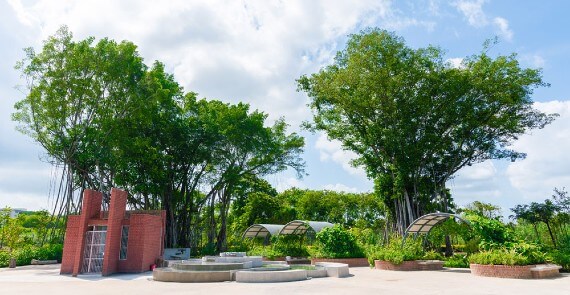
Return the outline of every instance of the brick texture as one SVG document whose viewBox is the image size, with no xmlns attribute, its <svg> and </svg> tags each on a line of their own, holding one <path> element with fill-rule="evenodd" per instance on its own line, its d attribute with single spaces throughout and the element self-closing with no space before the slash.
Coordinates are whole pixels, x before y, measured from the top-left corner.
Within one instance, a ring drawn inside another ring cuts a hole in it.
<svg viewBox="0 0 570 295">
<path fill-rule="evenodd" d="M 504 278 L 527 279 L 532 279 L 531 269 L 534 265 L 519 266 L 497 265 L 490 265 L 470 264 L 471 273 L 478 276 L 495 277 Z"/>
<path fill-rule="evenodd" d="M 102 273 L 103 276 L 118 272 L 144 272 L 161 257 L 164 251 L 163 244 L 166 220 L 165 210 L 139 211 L 126 211 L 127 192 L 113 188 L 111 192 L 111 200 L 108 212 L 101 212 L 102 194 L 91 190 L 85 190 L 81 215 L 73 215 L 69 216 L 65 235 L 61 269 L 59 273 L 76 275 L 80 273 L 83 260 L 83 252 L 87 228 L 94 225 L 107 226 L 107 231 Z M 127 256 L 126 260 L 120 260 L 121 235 L 123 226 L 129 226 L 129 231 L 127 251 Z"/>
</svg>

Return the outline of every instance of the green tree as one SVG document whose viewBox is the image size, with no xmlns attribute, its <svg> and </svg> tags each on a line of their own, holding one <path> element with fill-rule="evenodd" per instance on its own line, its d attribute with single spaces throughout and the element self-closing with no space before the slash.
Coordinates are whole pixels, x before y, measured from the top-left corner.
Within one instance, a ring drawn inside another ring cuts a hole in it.
<svg viewBox="0 0 570 295">
<path fill-rule="evenodd" d="M 534 88 L 547 85 L 542 81 L 540 70 L 521 68 L 515 55 L 492 57 L 487 54 L 488 46 L 482 53 L 465 58 L 459 69 L 446 62 L 442 50 L 435 47 L 413 49 L 407 46 L 403 39 L 383 30 L 371 29 L 350 37 L 345 49 L 337 54 L 334 63 L 309 76 L 302 76 L 298 81 L 299 89 L 309 94 L 314 123 L 309 124 L 312 129 L 325 131 L 330 139 L 339 140 L 345 148 L 359 155 L 355 163 L 364 166 L 369 176 L 375 180 L 377 191 L 394 218 L 397 229 L 402 232 L 414 219 L 427 212 L 438 210 L 448 211 L 451 200 L 444 184 L 462 167 L 490 159 L 522 159 L 524 154 L 508 149 L 509 145 L 528 129 L 540 128 L 553 121 L 553 116 L 544 114 L 533 108 L 531 97 Z"/>
<path fill-rule="evenodd" d="M 63 194 L 57 198 L 61 213 L 68 214 L 79 209 L 81 193 L 78 200 L 73 193 L 78 189 L 92 188 L 107 191 L 112 185 L 112 157 L 110 148 L 111 132 L 117 128 L 116 120 L 128 116 L 130 111 L 136 108 L 138 100 L 138 84 L 145 71 L 145 67 L 135 45 L 129 42 L 117 43 L 106 38 L 94 43 L 95 39 L 91 37 L 77 42 L 72 40 L 72 35 L 65 26 L 45 41 L 41 52 L 37 53 L 31 48 L 24 49 L 27 57 L 16 65 L 27 82 L 26 88 L 29 92 L 26 98 L 16 103 L 13 119 L 19 123 L 19 130 L 27 134 L 44 147 L 53 164 L 63 167 Z"/>
</svg>

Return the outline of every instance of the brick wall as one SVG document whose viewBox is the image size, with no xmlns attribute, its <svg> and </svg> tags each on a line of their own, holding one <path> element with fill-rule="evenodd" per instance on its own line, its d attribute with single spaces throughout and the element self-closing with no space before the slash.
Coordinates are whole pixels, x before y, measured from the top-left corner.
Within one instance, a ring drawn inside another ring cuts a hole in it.
<svg viewBox="0 0 570 295">
<path fill-rule="evenodd" d="M 99 217 L 102 201 L 102 193 L 87 189 L 84 192 L 81 215 L 79 215 L 79 220 L 77 230 L 77 237 L 73 261 L 72 275 L 76 276 L 80 273 L 82 265 L 86 231 L 87 231 L 89 223 L 89 219 Z"/>
<path fill-rule="evenodd" d="M 519 266 L 495 265 L 490 265 L 470 264 L 471 273 L 478 276 L 497 277 L 506 278 L 528 279 L 532 278 L 531 269 L 535 265 Z"/>
<path fill-rule="evenodd" d="M 75 259 L 76 244 L 77 244 L 80 233 L 79 228 L 80 215 L 72 215 L 68 217 L 66 231 L 65 233 L 63 251 L 61 265 L 60 274 L 71 274 L 73 271 L 73 267 Z"/>
<path fill-rule="evenodd" d="M 413 271 L 420 270 L 420 267 L 417 261 L 405 261 L 398 265 L 388 261 L 376 260 L 375 261 L 375 269 L 385 270 L 404 271 Z"/>
<path fill-rule="evenodd" d="M 103 264 L 102 275 L 107 275 L 117 272 L 142 272 L 148 270 L 150 265 L 155 263 L 156 259 L 162 256 L 164 250 L 163 245 L 166 217 L 165 210 L 138 211 L 126 213 L 127 192 L 113 188 L 111 192 L 111 200 L 109 212 L 101 212 L 102 194 L 91 190 L 86 190 L 84 194 L 81 215 L 73 215 L 69 216 L 65 235 L 61 269 L 59 273 L 78 275 L 81 270 L 86 231 L 90 225 L 107 225 L 107 234 L 105 244 L 105 251 Z M 127 255 L 127 260 L 119 260 L 122 226 L 130 225 Z M 127 215 L 131 219 L 125 219 Z"/>
<path fill-rule="evenodd" d="M 102 275 L 105 276 L 117 272 L 118 268 L 120 247 L 122 225 L 126 210 L 127 192 L 114 188 L 111 191 L 111 196 L 109 208 L 109 213 L 107 223 L 107 232 L 105 246 L 105 253 L 103 262 Z"/>
</svg>

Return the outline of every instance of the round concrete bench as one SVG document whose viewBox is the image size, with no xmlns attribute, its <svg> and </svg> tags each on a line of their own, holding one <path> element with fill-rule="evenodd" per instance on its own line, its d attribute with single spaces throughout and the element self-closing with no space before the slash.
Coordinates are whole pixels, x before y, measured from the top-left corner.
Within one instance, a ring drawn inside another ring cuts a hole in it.
<svg viewBox="0 0 570 295">
<path fill-rule="evenodd" d="M 169 268 L 157 268 L 153 270 L 153 280 L 157 281 L 168 282 L 194 283 L 197 282 L 219 282 L 230 281 L 232 278 L 232 271 L 229 270 L 225 271 L 186 271 L 176 270 Z"/>
<path fill-rule="evenodd" d="M 236 282 L 253 283 L 285 282 L 298 281 L 307 279 L 307 270 L 292 270 L 274 271 L 252 270 L 243 270 L 235 273 L 235 278 Z"/>
<path fill-rule="evenodd" d="M 251 264 L 245 266 L 244 263 L 206 263 L 202 264 L 186 263 L 180 263 L 178 264 L 173 264 L 172 267 L 173 269 L 185 271 L 224 271 L 241 269 L 248 268 L 247 266 L 251 267 Z"/>
<path fill-rule="evenodd" d="M 324 268 L 327 272 L 327 276 L 332 277 L 338 277 L 336 278 L 346 277 L 350 275 L 349 271 L 349 267 L 348 264 L 341 263 L 327 262 L 317 262 L 316 261 L 315 266 Z"/>
</svg>

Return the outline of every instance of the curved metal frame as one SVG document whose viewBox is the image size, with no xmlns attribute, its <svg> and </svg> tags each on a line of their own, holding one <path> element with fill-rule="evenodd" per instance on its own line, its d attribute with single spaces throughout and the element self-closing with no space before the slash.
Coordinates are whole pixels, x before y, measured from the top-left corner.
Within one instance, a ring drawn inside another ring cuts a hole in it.
<svg viewBox="0 0 570 295">
<path fill-rule="evenodd" d="M 324 228 L 335 226 L 331 223 L 327 222 L 312 221 L 294 220 L 285 225 L 278 234 L 289 235 L 301 235 L 306 234 L 307 230 L 312 229 L 316 233 L 320 232 Z"/>
<path fill-rule="evenodd" d="M 247 228 L 244 232 L 242 236 L 242 238 L 247 238 L 266 237 L 270 235 L 272 235 L 279 234 L 282 229 L 283 229 L 284 225 L 270 224 L 254 224 Z M 249 234 L 252 233 L 251 235 Z"/>
<path fill-rule="evenodd" d="M 427 234 L 437 225 L 451 218 L 457 219 L 469 225 L 471 224 L 468 221 L 462 218 L 455 214 L 447 213 L 436 213 L 432 213 L 426 214 L 418 218 L 411 223 L 407 228 L 404 234 L 402 241 L 402 246 L 403 246 L 407 237 L 410 233 L 414 233 L 414 239 L 418 234 L 423 233 Z"/>
</svg>

